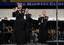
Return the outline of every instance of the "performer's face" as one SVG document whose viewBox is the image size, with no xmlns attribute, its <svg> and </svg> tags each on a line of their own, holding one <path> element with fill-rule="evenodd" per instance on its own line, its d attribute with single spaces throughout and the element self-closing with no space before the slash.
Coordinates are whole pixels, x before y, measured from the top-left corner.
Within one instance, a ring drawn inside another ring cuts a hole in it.
<svg viewBox="0 0 64 45">
<path fill-rule="evenodd" d="M 19 11 L 23 8 L 20 7 L 18 7 L 17 10 Z"/>
<path fill-rule="evenodd" d="M 22 9 L 22 13 L 25 13 L 24 9 L 23 11 Z"/>
<path fill-rule="evenodd" d="M 28 8 L 26 8 L 25 13 L 28 14 L 28 10 L 29 12 Z"/>
<path fill-rule="evenodd" d="M 21 12 L 24 13 L 25 13 L 25 9 L 22 9 Z"/>
</svg>

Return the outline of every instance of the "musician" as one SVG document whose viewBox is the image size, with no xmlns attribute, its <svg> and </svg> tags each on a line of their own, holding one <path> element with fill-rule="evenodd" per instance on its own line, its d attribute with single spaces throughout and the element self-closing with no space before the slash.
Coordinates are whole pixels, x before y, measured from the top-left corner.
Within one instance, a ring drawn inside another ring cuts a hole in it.
<svg viewBox="0 0 64 45">
<path fill-rule="evenodd" d="M 17 45 L 21 45 L 22 43 L 22 45 L 25 44 L 25 26 L 24 28 L 25 25 L 24 20 L 24 16 L 25 10 L 19 10 L 19 12 L 16 17 L 16 29 L 15 33 L 17 42 Z"/>
<path fill-rule="evenodd" d="M 10 20 L 10 25 L 13 30 L 14 32 L 15 30 L 15 25 L 16 21 L 15 23 L 16 20 Z"/>
<path fill-rule="evenodd" d="M 46 15 L 46 11 L 42 12 L 42 16 L 41 14 L 40 17 L 38 19 L 40 27 L 39 28 L 39 42 L 42 43 L 43 43 L 47 40 L 48 36 L 48 26 L 47 28 L 48 16 Z"/>
<path fill-rule="evenodd" d="M 9 21 L 7 17 L 4 17 L 4 19 L 2 19 L 3 25 L 4 30 L 3 28 L 4 33 L 5 32 L 8 32 L 7 27 L 8 29 L 9 23 Z"/>
<path fill-rule="evenodd" d="M 25 27 L 26 33 L 26 42 L 29 43 L 30 43 L 30 42 L 32 35 L 32 21 L 31 14 L 27 11 L 29 11 L 27 7 L 25 13 L 26 19 L 25 17 L 26 22 L 24 23 L 26 23 Z"/>
<path fill-rule="evenodd" d="M 8 40 L 10 39 L 11 35 L 10 31 L 11 33 L 12 31 L 12 29 L 10 25 L 10 22 L 7 17 L 4 17 L 4 19 L 2 19 L 3 27 L 3 33 L 4 31 L 3 36 L 4 34 L 3 38 L 4 42 L 8 44 L 9 43 Z"/>
</svg>

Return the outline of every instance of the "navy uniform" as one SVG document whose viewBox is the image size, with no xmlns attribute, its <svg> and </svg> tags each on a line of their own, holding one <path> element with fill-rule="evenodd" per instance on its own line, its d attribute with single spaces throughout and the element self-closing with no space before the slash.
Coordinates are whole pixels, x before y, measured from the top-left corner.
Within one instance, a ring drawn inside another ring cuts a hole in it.
<svg viewBox="0 0 64 45">
<path fill-rule="evenodd" d="M 31 14 L 25 14 L 26 18 L 26 23 L 25 27 L 26 33 L 26 42 L 30 42 L 32 35 L 32 21 Z"/>
<path fill-rule="evenodd" d="M 43 16 L 45 17 L 39 17 L 38 22 L 39 20 L 39 26 L 40 24 L 39 29 L 39 41 L 40 43 L 44 43 L 48 38 L 48 25 L 47 24 L 48 20 L 48 16 Z"/>
<path fill-rule="evenodd" d="M 16 17 L 16 29 L 15 33 L 16 33 L 17 44 L 24 44 L 25 42 L 25 29 L 24 25 L 25 27 L 24 18 L 24 13 L 18 13 Z"/>
</svg>

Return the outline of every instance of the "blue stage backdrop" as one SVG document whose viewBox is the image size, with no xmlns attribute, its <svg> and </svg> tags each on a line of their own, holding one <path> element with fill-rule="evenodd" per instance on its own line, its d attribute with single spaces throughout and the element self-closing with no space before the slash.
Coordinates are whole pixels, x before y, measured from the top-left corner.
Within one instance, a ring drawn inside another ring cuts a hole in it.
<svg viewBox="0 0 64 45">
<path fill-rule="evenodd" d="M 64 6 L 64 2 L 56 2 L 58 3 L 54 2 L 18 2 L 20 5 L 25 6 L 56 6 L 56 5 L 60 6 Z M 3 7 L 1 8 L 6 7 L 10 7 L 8 8 L 12 7 L 16 7 L 17 5 L 17 3 L 15 2 L 0 2 L 0 7 Z"/>
</svg>

